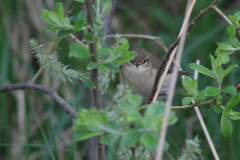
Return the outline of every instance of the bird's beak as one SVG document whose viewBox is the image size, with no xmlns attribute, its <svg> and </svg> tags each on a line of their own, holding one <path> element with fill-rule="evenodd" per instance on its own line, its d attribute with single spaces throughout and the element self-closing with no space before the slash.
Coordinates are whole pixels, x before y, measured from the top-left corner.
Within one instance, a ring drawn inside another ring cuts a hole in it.
<svg viewBox="0 0 240 160">
<path fill-rule="evenodd" d="M 137 67 L 140 65 L 138 63 L 134 65 Z"/>
</svg>

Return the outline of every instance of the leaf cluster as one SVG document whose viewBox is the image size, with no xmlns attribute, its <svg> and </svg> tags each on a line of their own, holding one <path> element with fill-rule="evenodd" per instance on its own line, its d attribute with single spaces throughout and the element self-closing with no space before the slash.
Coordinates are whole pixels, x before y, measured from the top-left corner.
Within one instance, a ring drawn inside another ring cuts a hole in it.
<svg viewBox="0 0 240 160">
<path fill-rule="evenodd" d="M 200 73 L 212 78 L 216 80 L 218 87 L 212 86 L 208 86 L 200 92 L 197 88 L 198 88 L 198 81 L 193 79 L 189 77 L 185 77 L 182 81 L 183 86 L 188 93 L 183 93 L 186 97 L 183 98 L 182 103 L 183 105 L 187 105 L 194 101 L 195 105 L 201 105 L 206 103 L 202 103 L 209 97 L 213 97 L 211 102 L 215 103 L 214 109 L 217 114 L 222 112 L 221 125 L 221 129 L 224 136 L 230 136 L 232 133 L 232 126 L 231 122 L 229 118 L 233 120 L 240 120 L 240 113 L 232 110 L 240 101 L 240 94 L 234 86 L 228 86 L 222 89 L 221 86 L 223 79 L 238 65 L 230 65 L 227 69 L 223 69 L 222 65 L 227 64 L 230 60 L 230 54 L 240 50 L 240 43 L 236 35 L 237 32 L 240 28 L 239 24 L 240 16 L 240 12 L 238 12 L 233 16 L 229 16 L 229 18 L 234 24 L 229 26 L 227 29 L 229 39 L 222 43 L 217 43 L 218 47 L 215 52 L 215 56 L 218 58 L 215 58 L 211 55 L 210 55 L 212 70 L 209 69 L 201 65 L 194 63 L 189 64 L 189 68 L 196 70 Z M 225 106 L 222 102 L 222 98 L 228 95 L 234 96 L 228 101 Z M 223 97 L 222 93 L 227 93 Z"/>
<path fill-rule="evenodd" d="M 72 83 L 76 83 L 80 81 L 80 80 L 91 88 L 95 88 L 95 86 L 94 84 L 86 74 L 72 69 L 67 69 L 68 66 L 64 66 L 62 63 L 57 61 L 57 59 L 56 59 L 50 55 L 46 54 L 46 53 L 43 48 L 43 45 L 38 45 L 38 41 L 34 39 L 30 39 L 30 41 L 29 41 L 32 52 L 36 58 L 38 59 L 38 63 L 42 66 L 43 66 L 49 70 L 52 76 L 55 76 L 65 82 L 68 81 Z"/>
<path fill-rule="evenodd" d="M 77 122 L 73 129 L 78 131 L 83 134 L 79 135 L 77 140 L 82 140 L 87 139 L 94 136 L 105 134 L 105 136 L 101 139 L 101 143 L 119 149 L 123 147 L 126 148 L 133 148 L 143 147 L 141 150 L 149 149 L 151 151 L 156 152 L 159 134 L 161 128 L 165 106 L 163 102 L 159 103 L 159 102 L 153 104 L 141 106 L 142 97 L 138 95 L 132 95 L 130 90 L 123 86 L 124 85 L 119 85 L 119 91 L 114 96 L 115 105 L 110 106 L 106 107 L 103 111 L 98 111 L 95 109 L 87 110 L 81 109 L 78 114 L 77 118 Z M 169 121 L 169 125 L 175 124 L 178 119 L 173 112 L 171 112 Z M 140 112 L 141 109 L 145 109 L 145 113 L 143 117 Z M 141 157 L 140 153 L 135 156 Z M 148 155 L 146 150 L 146 155 Z"/>
</svg>

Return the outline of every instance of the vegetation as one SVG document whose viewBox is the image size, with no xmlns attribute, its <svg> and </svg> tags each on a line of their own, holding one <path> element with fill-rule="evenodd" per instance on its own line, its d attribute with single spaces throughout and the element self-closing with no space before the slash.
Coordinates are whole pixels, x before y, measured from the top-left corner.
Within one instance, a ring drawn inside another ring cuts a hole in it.
<svg viewBox="0 0 240 160">
<path fill-rule="evenodd" d="M 131 49 L 137 46 L 153 52 L 161 52 L 162 48 L 169 48 L 164 45 L 174 42 L 166 52 L 163 63 L 155 80 L 157 85 L 162 73 L 174 48 L 181 42 L 185 34 L 173 41 L 181 26 L 185 7 L 185 4 L 177 4 L 170 6 L 176 2 L 162 2 L 159 9 L 159 1 L 153 1 L 146 5 L 144 1 L 134 3 L 131 10 L 127 1 L 120 1 L 115 7 L 111 0 L 95 0 L 92 6 L 91 0 L 77 0 L 72 2 L 66 1 L 56 3 L 56 10 L 48 1 L 41 2 L 43 6 L 36 9 L 35 2 L 17 2 L 22 5 L 17 8 L 11 5 L 14 1 L 2 2 L 1 32 L 0 47 L 1 51 L 0 58 L 0 91 L 6 94 L 0 94 L 1 105 L 0 152 L 0 159 L 95 159 L 96 155 L 100 159 L 153 159 L 153 153 L 159 153 L 159 140 L 160 129 L 164 130 L 164 120 L 167 110 L 165 102 L 157 102 L 150 104 L 142 105 L 142 96 L 131 94 L 131 88 L 118 84 L 118 73 L 122 64 L 128 62 L 137 55 Z M 195 70 L 207 77 L 200 76 L 198 80 L 186 77 L 182 80 L 182 84 L 176 91 L 172 109 L 181 109 L 177 111 L 171 111 L 167 125 L 170 125 L 166 142 L 162 141 L 164 145 L 164 158 L 173 159 L 213 159 L 204 135 L 197 122 L 191 107 L 198 106 L 204 115 L 206 124 L 220 158 L 224 159 L 229 158 L 236 159 L 240 158 L 240 154 L 237 147 L 240 142 L 238 137 L 239 129 L 236 125 L 240 122 L 231 120 L 240 120 L 240 112 L 238 108 L 240 102 L 238 68 L 238 62 L 240 46 L 239 38 L 240 26 L 240 15 L 239 8 L 233 9 L 237 1 L 229 2 L 215 0 L 209 5 L 207 1 L 196 3 L 192 15 L 197 17 L 188 24 L 188 35 L 181 65 L 184 70 Z M 142 34 L 152 34 L 160 39 L 148 36 L 147 39 L 133 40 L 134 35 L 128 35 L 128 39 L 118 33 L 132 33 L 141 34 L 139 37 L 145 38 Z M 17 17 L 17 10 L 28 29 L 33 25 L 33 29 L 25 30 L 20 30 L 22 22 Z M 109 41 L 107 45 L 105 40 L 110 37 L 109 30 L 114 34 L 114 41 Z M 215 5 L 217 4 L 227 14 L 232 15 L 227 18 Z M 134 19 L 134 23 L 128 24 L 129 16 Z M 203 60 L 201 64 L 192 63 L 197 59 Z M 112 29 L 107 27 L 109 22 L 114 22 Z M 48 98 L 40 92 L 50 95 L 55 101 Z M 41 93 L 30 90 L 23 91 L 18 89 L 35 89 Z M 97 137 L 97 143 L 92 145 L 93 137 Z M 157 93 L 157 86 L 153 85 L 153 93 Z M 25 13 L 23 6 L 27 6 L 29 11 Z M 201 13 L 196 13 L 199 8 L 204 9 Z M 230 26 L 226 25 L 221 16 L 228 22 Z M 180 95 L 184 88 L 187 92 Z M 181 15 L 175 19 L 173 15 Z M 160 49 L 154 41 L 161 45 Z M 198 139 L 204 140 L 200 144 Z M 184 150 L 184 143 L 186 139 L 186 146 Z M 173 9 L 168 12 L 166 8 Z M 58 54 L 56 59 L 55 49 Z M 177 106 L 182 102 L 183 106 Z M 199 138 L 193 138 L 199 134 Z M 82 9 L 86 5 L 86 10 Z M 48 29 L 44 24 L 48 24 Z M 93 146 L 93 150 L 88 148 Z M 115 12 L 114 16 L 111 10 Z"/>
</svg>

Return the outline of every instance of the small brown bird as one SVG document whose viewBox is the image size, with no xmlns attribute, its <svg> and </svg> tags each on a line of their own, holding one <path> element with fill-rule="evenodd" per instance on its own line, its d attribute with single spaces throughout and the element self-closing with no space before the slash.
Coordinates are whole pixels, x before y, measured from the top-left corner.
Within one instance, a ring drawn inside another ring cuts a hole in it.
<svg viewBox="0 0 240 160">
<path fill-rule="evenodd" d="M 120 82 L 124 84 L 126 83 L 131 86 L 133 90 L 132 90 L 134 94 L 138 94 L 143 96 L 144 97 L 148 97 L 148 96 L 152 89 L 157 71 L 159 67 L 162 62 L 162 59 L 158 57 L 153 54 L 148 52 L 141 48 L 137 48 L 132 51 L 137 51 L 137 55 L 134 59 L 127 63 L 125 63 L 121 69 L 120 74 Z M 168 73 L 166 76 L 162 87 L 159 95 L 166 94 L 168 91 L 169 86 L 170 82 L 173 65 L 172 64 L 169 70 L 168 69 Z M 179 71 L 178 75 L 190 75 L 191 73 L 192 72 Z"/>
</svg>

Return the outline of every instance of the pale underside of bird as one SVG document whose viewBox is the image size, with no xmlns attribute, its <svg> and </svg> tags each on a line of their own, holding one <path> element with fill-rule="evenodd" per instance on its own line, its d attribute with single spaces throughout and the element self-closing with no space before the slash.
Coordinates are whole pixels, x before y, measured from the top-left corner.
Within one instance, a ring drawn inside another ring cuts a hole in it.
<svg viewBox="0 0 240 160">
<path fill-rule="evenodd" d="M 162 62 L 162 59 L 149 52 L 148 52 L 141 48 L 137 48 L 132 51 L 137 51 L 137 55 L 134 59 L 127 63 L 125 63 L 121 69 L 120 74 L 120 82 L 124 84 L 128 84 L 132 89 L 133 94 L 139 94 L 146 98 L 147 97 L 148 97 L 152 89 L 157 71 Z M 172 70 L 173 68 L 173 64 L 172 64 L 165 78 L 159 95 L 162 95 L 167 94 L 170 82 Z M 191 74 L 190 72 L 180 71 L 179 70 L 178 75 L 187 75 Z"/>
</svg>

